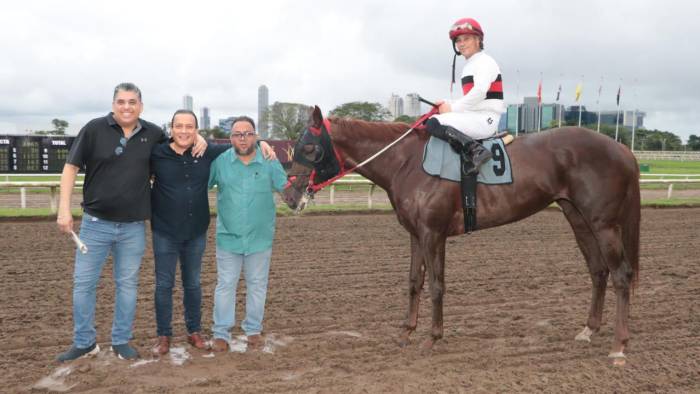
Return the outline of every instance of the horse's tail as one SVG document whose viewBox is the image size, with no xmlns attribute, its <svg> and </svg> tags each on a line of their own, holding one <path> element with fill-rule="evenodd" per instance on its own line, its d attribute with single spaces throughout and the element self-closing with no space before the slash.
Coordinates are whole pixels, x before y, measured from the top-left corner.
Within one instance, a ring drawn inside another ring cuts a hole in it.
<svg viewBox="0 0 700 394">
<path fill-rule="evenodd" d="M 641 211 L 639 173 L 639 168 L 635 158 L 634 162 L 635 168 L 634 179 L 630 181 L 627 192 L 626 200 L 626 213 L 623 220 L 622 238 L 624 251 L 624 257 L 631 266 L 633 271 L 632 283 L 632 290 L 637 286 L 639 279 L 640 222 Z"/>
</svg>

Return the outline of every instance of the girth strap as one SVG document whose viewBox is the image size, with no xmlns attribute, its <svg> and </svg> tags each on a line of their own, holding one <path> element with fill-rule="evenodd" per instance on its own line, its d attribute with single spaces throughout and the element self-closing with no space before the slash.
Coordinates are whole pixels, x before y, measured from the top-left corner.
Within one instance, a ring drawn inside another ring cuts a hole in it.
<svg viewBox="0 0 700 394">
<path fill-rule="evenodd" d="M 467 173 L 474 165 L 469 161 L 465 161 L 464 155 L 460 155 L 461 169 L 460 173 L 461 175 L 460 189 L 464 220 L 464 225 L 465 233 L 469 234 L 475 230 L 477 225 L 476 219 L 477 209 L 477 199 L 476 192 L 478 171 L 474 172 L 468 176 Z"/>
</svg>

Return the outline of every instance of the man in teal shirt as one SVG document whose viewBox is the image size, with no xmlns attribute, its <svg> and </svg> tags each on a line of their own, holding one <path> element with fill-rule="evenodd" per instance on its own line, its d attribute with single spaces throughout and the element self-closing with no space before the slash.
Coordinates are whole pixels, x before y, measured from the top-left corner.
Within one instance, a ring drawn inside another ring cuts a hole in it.
<svg viewBox="0 0 700 394">
<path fill-rule="evenodd" d="M 230 348 L 230 331 L 235 323 L 236 289 L 242 267 L 246 284 L 246 315 L 240 326 L 246 335 L 249 349 L 254 349 L 262 345 L 262 323 L 267 290 L 268 278 L 275 227 L 275 204 L 273 191 L 282 191 L 287 180 L 287 175 L 278 160 L 265 160 L 256 147 L 257 136 L 254 122 L 251 118 L 243 116 L 235 119 L 232 126 L 231 141 L 233 148 L 225 152 L 212 162 L 208 187 L 217 186 L 217 209 L 218 213 L 216 235 L 217 285 L 215 290 L 213 338 L 213 351 L 224 351 Z"/>
</svg>

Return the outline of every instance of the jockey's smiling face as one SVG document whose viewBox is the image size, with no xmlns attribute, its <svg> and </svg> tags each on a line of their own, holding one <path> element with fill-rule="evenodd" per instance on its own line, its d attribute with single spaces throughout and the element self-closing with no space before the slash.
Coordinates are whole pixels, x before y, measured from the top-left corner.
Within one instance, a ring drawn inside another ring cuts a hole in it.
<svg viewBox="0 0 700 394">
<path fill-rule="evenodd" d="M 459 52 L 467 59 L 476 53 L 480 51 L 480 47 L 479 42 L 480 40 L 478 36 L 470 34 L 463 34 L 458 36 L 455 40 L 455 45 Z"/>
</svg>

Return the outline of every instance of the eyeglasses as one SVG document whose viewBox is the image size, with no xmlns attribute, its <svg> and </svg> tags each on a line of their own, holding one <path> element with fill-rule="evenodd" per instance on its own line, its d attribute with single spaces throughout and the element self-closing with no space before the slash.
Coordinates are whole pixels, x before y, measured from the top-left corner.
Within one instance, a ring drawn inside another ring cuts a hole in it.
<svg viewBox="0 0 700 394">
<path fill-rule="evenodd" d="M 236 132 L 231 134 L 231 137 L 237 139 L 251 138 L 257 134 L 253 131 L 249 131 L 247 132 L 242 132 L 244 133 Z"/>
<path fill-rule="evenodd" d="M 117 146 L 114 151 L 117 156 L 119 156 L 123 153 L 127 143 L 127 139 L 125 137 L 121 137 L 119 141 L 120 142 L 120 146 Z"/>
</svg>

